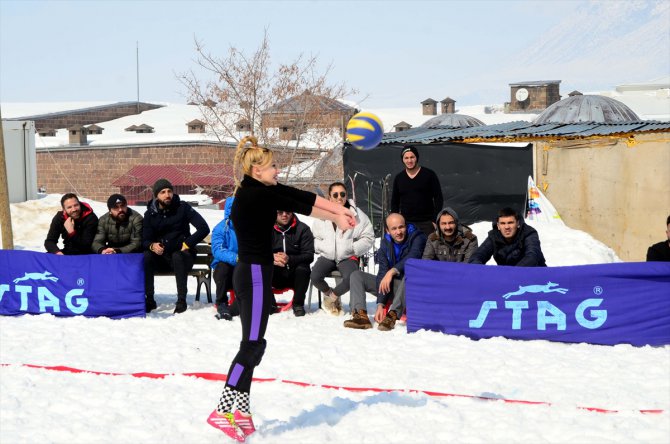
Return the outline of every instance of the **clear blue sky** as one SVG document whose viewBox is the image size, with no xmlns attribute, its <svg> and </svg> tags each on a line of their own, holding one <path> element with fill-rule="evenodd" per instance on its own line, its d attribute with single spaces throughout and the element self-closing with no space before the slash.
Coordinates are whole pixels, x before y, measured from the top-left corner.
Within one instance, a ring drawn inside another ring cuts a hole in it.
<svg viewBox="0 0 670 444">
<path fill-rule="evenodd" d="M 212 53 L 224 55 L 230 45 L 250 51 L 258 47 L 264 28 L 268 28 L 273 61 L 289 62 L 301 53 L 318 55 L 323 65 L 333 63 L 332 78 L 360 91 L 358 99 L 368 95 L 367 106 L 414 106 L 427 97 L 440 100 L 447 96 L 454 97 L 462 103 L 501 103 L 510 92 L 506 83 L 525 80 L 543 80 L 557 78 L 549 69 L 541 78 L 527 78 L 523 70 L 511 68 L 509 62 L 569 17 L 577 15 L 587 2 L 554 0 L 537 1 L 250 1 L 58 1 L 0 0 L 0 102 L 86 101 L 123 101 L 136 99 L 136 41 L 140 44 L 140 100 L 184 103 L 185 90 L 175 78 L 175 73 L 195 68 L 194 36 L 202 41 Z M 489 88 L 484 102 L 477 92 L 476 81 Z"/>
</svg>

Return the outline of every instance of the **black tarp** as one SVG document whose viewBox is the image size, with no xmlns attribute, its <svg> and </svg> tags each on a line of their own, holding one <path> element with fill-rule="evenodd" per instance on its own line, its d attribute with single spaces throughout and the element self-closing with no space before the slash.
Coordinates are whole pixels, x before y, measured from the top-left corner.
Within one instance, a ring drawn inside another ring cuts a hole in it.
<svg viewBox="0 0 670 444">
<path fill-rule="evenodd" d="M 415 145 L 420 155 L 419 164 L 435 171 L 441 183 L 445 206 L 450 206 L 455 209 L 463 223 L 469 224 L 483 220 L 493 220 L 501 207 L 509 206 L 524 214 L 528 176 L 532 176 L 532 143 L 522 147 L 473 144 L 443 143 L 439 144 Z M 350 195 L 355 196 L 357 206 L 362 209 L 371 217 L 377 236 L 381 231 L 382 211 L 388 215 L 394 176 L 404 169 L 400 155 L 403 145 L 397 144 L 385 144 L 371 150 L 362 151 L 345 144 L 343 154 L 344 173 Z"/>
</svg>

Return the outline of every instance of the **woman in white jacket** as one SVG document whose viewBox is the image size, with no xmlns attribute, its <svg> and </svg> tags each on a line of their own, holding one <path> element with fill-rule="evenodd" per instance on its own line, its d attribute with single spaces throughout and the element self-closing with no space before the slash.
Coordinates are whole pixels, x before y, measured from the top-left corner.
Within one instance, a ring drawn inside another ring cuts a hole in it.
<svg viewBox="0 0 670 444">
<path fill-rule="evenodd" d="M 361 210 L 353 206 L 347 199 L 347 193 L 345 185 L 340 182 L 334 182 L 329 187 L 328 195 L 329 200 L 350 209 L 354 213 L 356 220 L 356 225 L 354 229 L 343 232 L 329 221 L 315 220 L 312 227 L 314 238 L 315 253 L 319 256 L 312 269 L 310 278 L 313 285 L 325 295 L 324 300 L 325 310 L 337 315 L 341 312 L 341 296 L 349 291 L 350 275 L 359 268 L 360 257 L 366 253 L 374 244 L 374 231 L 367 215 Z M 335 288 L 331 288 L 324 280 L 336 268 L 342 274 L 342 280 Z"/>
</svg>

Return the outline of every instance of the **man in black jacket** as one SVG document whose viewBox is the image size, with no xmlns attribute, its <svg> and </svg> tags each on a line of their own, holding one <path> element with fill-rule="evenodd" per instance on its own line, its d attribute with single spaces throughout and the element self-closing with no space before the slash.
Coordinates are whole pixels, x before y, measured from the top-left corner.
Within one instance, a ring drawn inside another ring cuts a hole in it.
<svg viewBox="0 0 670 444">
<path fill-rule="evenodd" d="M 667 217 L 666 224 L 666 232 L 667 240 L 655 244 L 649 247 L 647 252 L 646 261 L 670 261 L 670 216 Z"/>
<path fill-rule="evenodd" d="M 485 264 L 492 256 L 498 265 L 535 267 L 540 266 L 547 266 L 542 252 L 538 233 L 535 229 L 525 224 L 523 220 L 513 208 L 505 207 L 498 212 L 497 221 L 493 223 L 493 228 L 488 234 L 487 239 L 483 242 L 472 256 L 469 262 L 475 264 Z"/>
<path fill-rule="evenodd" d="M 154 198 L 147 205 L 147 209 L 144 215 L 142 243 L 144 251 L 146 310 L 147 314 L 157 307 L 154 297 L 154 277 L 155 271 L 174 271 L 177 288 L 177 300 L 174 313 L 181 313 L 186 311 L 187 281 L 188 275 L 193 267 L 196 252 L 194 247 L 206 237 L 210 230 L 204 218 L 186 202 L 181 202 L 179 196 L 173 193 L 173 185 L 166 179 L 158 179 L 152 187 Z M 190 224 L 197 229 L 194 234 L 190 234 Z"/>
<path fill-rule="evenodd" d="M 80 202 L 76 194 L 68 193 L 61 197 L 61 205 L 62 209 L 53 217 L 44 245 L 47 252 L 59 255 L 73 255 L 92 254 L 91 247 L 97 230 L 98 218 L 88 204 Z M 58 242 L 61 235 L 63 239 L 63 249 L 58 248 Z"/>
<path fill-rule="evenodd" d="M 305 296 L 309 283 L 311 271 L 310 266 L 314 257 L 314 237 L 309 227 L 298 219 L 293 213 L 285 211 L 277 211 L 277 218 L 273 231 L 273 244 L 274 266 L 272 284 L 273 288 L 292 288 L 294 292 L 292 304 L 294 316 L 305 316 L 304 306 Z"/>
</svg>

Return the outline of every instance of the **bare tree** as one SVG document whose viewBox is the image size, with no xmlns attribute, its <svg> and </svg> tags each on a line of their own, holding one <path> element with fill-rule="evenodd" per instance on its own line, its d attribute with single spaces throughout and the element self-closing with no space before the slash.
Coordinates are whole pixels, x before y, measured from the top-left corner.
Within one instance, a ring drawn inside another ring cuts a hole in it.
<svg viewBox="0 0 670 444">
<path fill-rule="evenodd" d="M 332 64 L 320 70 L 317 56 L 301 55 L 289 63 L 272 64 L 268 34 L 266 30 L 257 49 L 249 55 L 231 45 L 225 57 L 218 57 L 208 52 L 202 42 L 194 39 L 197 56 L 195 63 L 209 76 L 209 80 L 204 80 L 192 70 L 176 75 L 188 92 L 189 100 L 199 106 L 208 129 L 224 145 L 236 144 L 242 137 L 250 134 L 256 136 L 262 145 L 270 147 L 279 152 L 286 165 L 285 179 L 290 180 L 293 175 L 291 171 L 294 164 L 301 163 L 300 170 L 308 169 L 302 162 L 317 162 L 321 154 L 331 149 L 341 142 L 346 124 L 356 110 L 337 100 L 357 93 L 342 83 L 332 84 L 327 81 L 332 69 Z"/>
</svg>

